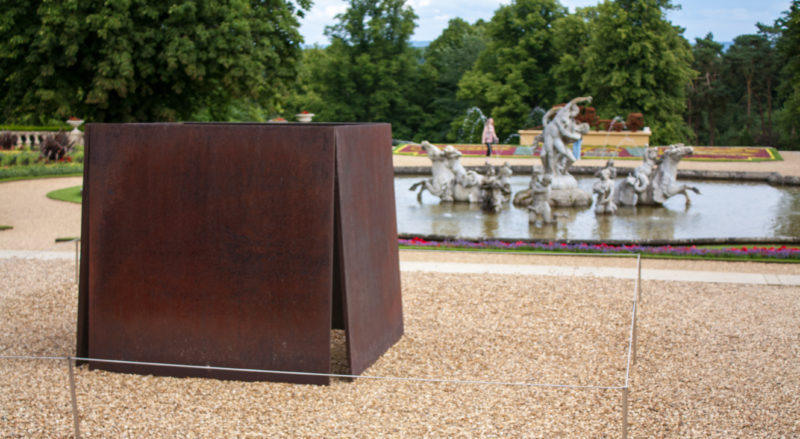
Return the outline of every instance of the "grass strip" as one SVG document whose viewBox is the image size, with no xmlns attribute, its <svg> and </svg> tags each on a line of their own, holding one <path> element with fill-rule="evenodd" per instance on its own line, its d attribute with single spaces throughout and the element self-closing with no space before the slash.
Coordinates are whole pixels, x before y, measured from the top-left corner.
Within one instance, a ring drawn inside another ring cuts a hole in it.
<svg viewBox="0 0 800 439">
<path fill-rule="evenodd" d="M 82 203 L 82 185 L 71 187 L 52 191 L 47 194 L 48 198 L 56 200 L 70 202 L 80 204 Z"/>
</svg>

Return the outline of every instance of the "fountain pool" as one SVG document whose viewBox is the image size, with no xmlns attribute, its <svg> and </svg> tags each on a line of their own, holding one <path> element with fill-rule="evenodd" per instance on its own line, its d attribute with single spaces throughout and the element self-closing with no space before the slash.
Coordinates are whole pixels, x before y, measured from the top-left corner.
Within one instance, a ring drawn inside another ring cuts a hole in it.
<svg viewBox="0 0 800 439">
<path fill-rule="evenodd" d="M 662 207 L 620 207 L 616 216 L 595 215 L 592 208 L 561 208 L 553 210 L 559 216 L 557 224 L 538 227 L 528 224 L 528 211 L 509 204 L 498 214 L 482 212 L 479 206 L 462 203 L 440 203 L 437 197 L 424 192 L 421 204 L 416 200 L 416 192 L 408 191 L 412 184 L 429 176 L 395 176 L 395 187 L 398 230 L 400 234 L 423 236 L 435 235 L 473 239 L 487 238 L 540 240 L 667 241 L 714 239 L 800 239 L 800 187 L 774 187 L 761 183 L 744 183 L 725 181 L 696 181 L 681 179 L 681 182 L 697 186 L 703 195 L 692 195 L 692 203 L 687 209 L 682 196 L 673 197 Z M 530 176 L 522 175 L 510 178 L 514 194 L 528 187 Z M 590 193 L 592 184 L 598 179 L 592 177 L 578 177 L 579 187 Z"/>
</svg>

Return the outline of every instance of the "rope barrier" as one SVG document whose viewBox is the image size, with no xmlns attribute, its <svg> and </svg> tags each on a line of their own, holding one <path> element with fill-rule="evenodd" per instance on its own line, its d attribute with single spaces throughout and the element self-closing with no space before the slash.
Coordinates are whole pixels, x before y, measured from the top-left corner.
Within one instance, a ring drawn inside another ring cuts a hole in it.
<svg viewBox="0 0 800 439">
<path fill-rule="evenodd" d="M 640 296 L 641 272 L 641 254 L 567 254 L 559 252 L 551 253 L 507 252 L 514 254 L 599 257 L 600 256 L 615 257 L 636 257 L 638 276 L 635 278 L 631 316 L 631 323 L 624 385 L 618 386 L 584 385 L 533 383 L 517 381 L 471 380 L 440 378 L 403 377 L 340 374 L 273 370 L 178 364 L 168 363 L 102 359 L 86 357 L 57 356 L 9 355 L 0 355 L 0 360 L 28 360 L 67 361 L 75 438 L 80 439 L 79 422 L 73 365 L 75 361 L 160 367 L 169 367 L 189 369 L 257 373 L 280 375 L 324 377 L 346 379 L 360 379 L 384 381 L 430 383 L 465 385 L 478 385 L 565 389 L 622 390 L 622 438 L 627 439 L 628 431 L 628 405 L 631 366 L 635 363 L 636 351 L 636 327 L 637 307 Z M 78 240 L 76 240 L 76 271 L 78 263 L 77 248 Z"/>
<path fill-rule="evenodd" d="M 351 379 L 360 379 L 407 382 L 413 382 L 470 385 L 486 385 L 522 387 L 557 388 L 568 389 L 621 390 L 622 386 L 577 385 L 565 384 L 533 383 L 518 381 L 468 380 L 441 378 L 404 377 L 340 374 L 290 371 L 259 369 L 223 367 L 154 362 L 103 359 L 87 357 L 80 357 L 32 356 L 18 355 L 14 356 L 0 355 L 0 360 L 48 360 L 61 361 L 65 360 L 113 364 L 119 364 L 160 367 L 236 372 L 257 373 L 276 375 L 306 376 Z"/>
</svg>

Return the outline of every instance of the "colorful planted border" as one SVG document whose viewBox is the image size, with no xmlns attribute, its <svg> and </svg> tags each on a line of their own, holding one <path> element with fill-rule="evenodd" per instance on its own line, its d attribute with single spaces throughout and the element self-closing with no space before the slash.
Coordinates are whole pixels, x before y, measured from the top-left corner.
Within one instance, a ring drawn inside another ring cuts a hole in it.
<svg viewBox="0 0 800 439">
<path fill-rule="evenodd" d="M 463 240 L 443 241 L 429 241 L 416 237 L 409 239 L 400 238 L 398 242 L 401 248 L 504 251 L 547 252 L 599 253 L 604 254 L 640 254 L 647 257 L 714 259 L 758 260 L 800 262 L 800 248 L 783 246 L 777 247 L 748 246 L 724 247 L 672 246 L 671 245 L 659 246 L 592 244 L 585 243 L 529 242 L 520 241 L 510 242 L 497 240 L 481 241 L 476 242 Z"/>
<path fill-rule="evenodd" d="M 740 162 L 779 161 L 783 160 L 778 151 L 771 147 L 728 147 L 694 146 L 695 153 L 691 156 L 683 159 L 693 161 L 735 161 Z M 611 157 L 618 159 L 640 160 L 644 152 L 645 147 L 618 146 L 583 146 L 581 153 L 581 159 L 607 159 Z M 540 156 L 540 148 L 534 148 L 530 146 L 504 145 L 493 145 L 493 156 L 509 158 L 527 158 Z M 485 156 L 486 150 L 486 145 L 464 144 L 452 144 L 466 157 L 476 157 Z M 401 144 L 394 149 L 394 153 L 400 155 L 423 156 L 427 155 L 419 144 Z M 659 149 L 662 153 L 666 147 L 661 146 Z M 435 146 L 444 147 L 443 143 Z"/>
</svg>

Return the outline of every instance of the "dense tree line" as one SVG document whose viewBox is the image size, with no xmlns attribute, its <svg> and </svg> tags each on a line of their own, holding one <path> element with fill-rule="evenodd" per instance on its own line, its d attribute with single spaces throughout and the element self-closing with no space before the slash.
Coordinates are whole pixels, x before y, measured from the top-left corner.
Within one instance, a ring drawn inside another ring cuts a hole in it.
<svg viewBox="0 0 800 439">
<path fill-rule="evenodd" d="M 800 113 L 800 0 L 792 0 L 790 8 L 770 25 L 759 24 L 756 33 L 736 37 L 727 48 L 710 34 L 691 43 L 664 16 L 674 6 L 672 0 L 604 0 L 595 7 L 579 8 L 572 13 L 557 0 L 516 0 L 498 8 L 490 19 L 470 23 L 457 18 L 425 49 L 410 46 L 417 16 L 404 0 L 349 0 L 349 6 L 325 32 L 332 44 L 301 49 L 297 17 L 311 7 L 311 0 L 124 0 L 30 1 L 0 0 L 0 92 L 0 117 L 7 122 L 41 123 L 77 114 L 91 121 L 261 120 L 308 111 L 316 114 L 314 121 L 380 121 L 392 123 L 394 136 L 399 139 L 477 142 L 469 115 L 493 116 L 502 141 L 520 129 L 538 126 L 546 109 L 580 95 L 592 95 L 599 117 L 606 119 L 641 111 L 653 132 L 652 144 L 679 142 L 716 145 L 764 144 L 797 148 Z"/>
<path fill-rule="evenodd" d="M 720 145 L 764 144 L 790 148 L 797 145 L 797 123 L 800 106 L 798 51 L 799 0 L 793 2 L 791 8 L 771 26 L 760 25 L 757 34 L 738 36 L 727 50 L 710 35 L 691 43 L 682 36 L 683 30 L 666 20 L 665 13 L 676 6 L 669 0 L 606 0 L 596 6 L 570 12 L 556 0 L 516 0 L 498 9 L 490 20 L 471 24 L 457 18 L 425 49 L 415 49 L 397 39 L 410 36 L 415 14 L 399 0 L 351 0 L 350 11 L 337 17 L 339 23 L 328 30 L 333 43 L 329 47 L 308 49 L 301 70 L 311 72 L 287 101 L 293 110 L 307 109 L 320 115 L 322 120 L 360 120 L 393 122 L 395 137 L 403 139 L 476 142 L 478 133 L 470 130 L 469 109 L 476 107 L 495 118 L 501 140 L 521 129 L 540 125 L 545 109 L 579 95 L 592 95 L 600 118 L 624 117 L 631 112 L 644 112 L 646 124 L 652 128 L 654 145 L 675 142 Z M 375 57 L 375 47 L 392 47 L 385 57 Z M 358 85 L 366 77 L 376 80 L 382 74 L 381 84 Z M 398 26 L 385 36 L 374 29 Z M 364 28 L 373 29 L 373 34 L 365 41 Z"/>
<path fill-rule="evenodd" d="M 772 145 L 800 150 L 798 134 L 798 119 L 800 115 L 800 35 L 800 1 L 795 0 L 787 11 L 770 26 L 759 24 L 757 33 L 737 36 L 727 50 L 722 43 L 714 41 L 712 34 L 697 39 L 693 47 L 694 60 L 692 67 L 697 73 L 688 86 L 689 92 L 687 120 L 692 130 L 692 143 L 718 145 Z"/>
</svg>

